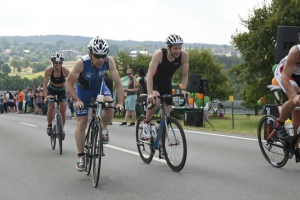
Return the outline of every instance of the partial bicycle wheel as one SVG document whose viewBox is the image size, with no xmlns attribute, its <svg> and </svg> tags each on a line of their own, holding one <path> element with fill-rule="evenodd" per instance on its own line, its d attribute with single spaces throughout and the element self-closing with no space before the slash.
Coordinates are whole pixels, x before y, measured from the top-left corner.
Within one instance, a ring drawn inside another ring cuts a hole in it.
<svg viewBox="0 0 300 200">
<path fill-rule="evenodd" d="M 86 175 L 89 175 L 90 173 L 91 168 L 92 164 L 92 149 L 93 145 L 94 129 L 94 122 L 92 121 L 89 125 L 87 135 L 86 133 L 86 137 L 84 149 L 85 162 L 86 170 L 85 168 Z"/>
<path fill-rule="evenodd" d="M 62 118 L 61 114 L 57 114 L 57 120 L 56 118 L 57 128 L 58 133 L 57 131 L 57 133 L 59 144 L 59 152 L 61 156 L 62 152 L 62 141 L 63 129 Z"/>
<path fill-rule="evenodd" d="M 271 115 L 266 115 L 262 117 L 260 121 L 259 121 L 257 134 L 258 138 L 258 142 L 262 153 L 265 158 L 268 162 L 270 164 L 275 167 L 279 168 L 284 166 L 287 162 L 289 153 L 283 145 L 278 139 L 276 134 L 276 130 L 274 128 L 274 124 L 277 118 Z"/>
<path fill-rule="evenodd" d="M 185 164 L 187 155 L 187 146 L 186 141 L 185 134 L 181 125 L 175 118 L 171 117 L 169 117 L 168 124 L 168 130 L 167 132 L 165 127 L 163 128 L 162 137 L 162 145 L 165 158 L 166 161 L 169 167 L 174 171 L 178 172 L 182 170 Z"/>
<path fill-rule="evenodd" d="M 98 125 L 96 129 L 97 130 L 94 135 L 95 135 L 94 140 L 93 149 L 93 186 L 96 187 L 97 187 L 99 180 L 101 164 L 101 161 L 103 149 L 103 143 L 102 130 L 102 126 L 100 125 Z"/>
<path fill-rule="evenodd" d="M 50 137 L 50 141 L 52 149 L 54 150 L 56 146 L 56 140 L 57 136 L 56 131 L 56 125 L 54 124 L 52 129 L 52 133 Z"/>
<path fill-rule="evenodd" d="M 144 139 L 143 134 L 142 135 L 143 131 L 142 125 L 143 127 L 144 116 L 140 116 L 137 122 L 136 129 L 136 138 L 137 148 L 140 156 L 144 163 L 148 164 L 152 161 L 153 157 L 155 151 L 153 141 L 152 139 Z"/>
</svg>

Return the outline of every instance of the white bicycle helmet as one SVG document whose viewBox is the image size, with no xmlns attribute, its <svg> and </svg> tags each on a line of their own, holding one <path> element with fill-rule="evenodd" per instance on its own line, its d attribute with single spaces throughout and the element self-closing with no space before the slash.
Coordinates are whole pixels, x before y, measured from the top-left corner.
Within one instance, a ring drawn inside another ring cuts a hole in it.
<svg viewBox="0 0 300 200">
<path fill-rule="evenodd" d="M 173 34 L 169 35 L 166 39 L 166 44 L 168 44 L 170 46 L 175 45 L 179 45 L 183 44 L 183 40 L 180 36 L 175 34 Z"/>
<path fill-rule="evenodd" d="M 94 38 L 89 42 L 88 48 L 91 53 L 96 54 L 106 54 L 106 56 L 109 52 L 109 46 L 107 42 L 103 39 L 98 36 Z"/>
<path fill-rule="evenodd" d="M 51 56 L 51 61 L 54 62 L 63 62 L 64 60 L 64 59 L 63 55 L 57 52 L 55 53 Z"/>
</svg>

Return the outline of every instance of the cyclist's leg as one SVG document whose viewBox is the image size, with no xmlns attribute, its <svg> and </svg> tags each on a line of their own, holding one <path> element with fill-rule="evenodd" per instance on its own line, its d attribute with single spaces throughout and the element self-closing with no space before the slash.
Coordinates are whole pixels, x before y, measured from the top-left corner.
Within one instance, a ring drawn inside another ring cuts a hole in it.
<svg viewBox="0 0 300 200">
<path fill-rule="evenodd" d="M 62 98 L 62 102 L 60 102 L 60 111 L 62 116 L 63 126 L 65 125 L 66 117 L 66 110 L 68 105 L 67 104 L 66 90 L 65 89 L 63 90 L 57 91 L 58 95 L 58 97 L 61 97 Z"/>
<path fill-rule="evenodd" d="M 101 117 L 102 119 L 102 125 L 103 129 L 107 130 L 107 126 L 112 119 L 114 114 L 114 110 L 111 108 L 109 109 L 104 109 L 103 108 Z M 112 100 L 112 95 L 110 91 L 106 85 L 104 82 L 102 90 L 102 94 L 104 97 L 104 101 L 112 101 L 113 99 Z M 109 106 L 113 106 L 112 102 L 110 105 L 109 103 Z"/>
</svg>

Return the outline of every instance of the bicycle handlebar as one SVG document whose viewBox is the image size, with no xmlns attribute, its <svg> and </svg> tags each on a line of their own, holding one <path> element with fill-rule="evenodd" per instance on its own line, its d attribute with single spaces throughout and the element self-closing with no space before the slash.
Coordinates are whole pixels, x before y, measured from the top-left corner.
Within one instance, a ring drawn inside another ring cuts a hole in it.
<svg viewBox="0 0 300 200">
<path fill-rule="evenodd" d="M 167 99 L 175 97 L 183 97 L 183 95 L 181 94 L 163 94 L 165 95 L 158 96 L 154 96 L 155 99 L 156 97 L 162 99 L 164 99 L 165 102 L 166 100 Z M 186 100 L 184 97 L 184 100 L 182 104 L 179 104 L 180 107 L 184 106 L 186 104 Z M 148 97 L 148 95 L 147 94 L 143 94 L 139 96 L 142 98 Z M 155 104 L 150 104 L 152 105 L 148 106 L 148 110 L 152 109 L 153 108 Z"/>
</svg>

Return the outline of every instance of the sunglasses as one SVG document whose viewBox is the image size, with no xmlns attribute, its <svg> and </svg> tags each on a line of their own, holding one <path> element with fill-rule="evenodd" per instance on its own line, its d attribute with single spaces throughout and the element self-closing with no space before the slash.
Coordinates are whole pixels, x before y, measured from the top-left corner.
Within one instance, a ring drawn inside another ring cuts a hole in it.
<svg viewBox="0 0 300 200">
<path fill-rule="evenodd" d="M 62 64 L 64 62 L 52 62 L 55 64 Z"/>
<path fill-rule="evenodd" d="M 127 75 L 133 74 L 131 73 L 127 73 Z"/>
<path fill-rule="evenodd" d="M 100 58 L 104 59 L 108 56 L 105 54 L 93 54 L 93 55 L 96 59 L 100 59 Z"/>
</svg>

